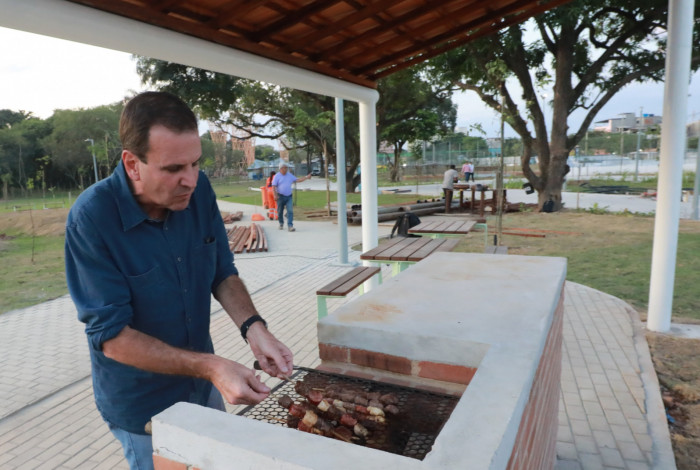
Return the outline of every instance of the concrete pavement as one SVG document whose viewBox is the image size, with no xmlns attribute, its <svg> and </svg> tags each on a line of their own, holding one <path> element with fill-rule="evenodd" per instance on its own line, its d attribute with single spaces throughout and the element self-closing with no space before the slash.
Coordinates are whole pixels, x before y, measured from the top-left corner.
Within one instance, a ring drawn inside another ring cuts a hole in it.
<svg viewBox="0 0 700 470">
<path fill-rule="evenodd" d="M 557 469 L 644 468 L 675 469 L 661 397 L 639 318 L 633 309 L 618 299 L 582 285 L 566 283 L 562 392 L 560 399 Z M 127 469 L 118 444 L 100 418 L 93 401 L 86 341 L 71 301 L 66 295 L 55 300 L 0 316 L 0 469 L 56 468 L 61 469 Z M 318 363 L 315 290 L 349 269 L 338 264 L 337 225 L 329 222 L 295 222 L 296 232 L 278 231 L 276 221 L 261 221 L 269 241 L 270 252 L 236 255 L 236 263 L 259 311 L 268 320 L 271 330 L 294 351 L 296 364 L 312 368 Z M 212 333 L 217 353 L 243 363 L 252 364 L 253 358 L 236 327 L 213 300 Z M 221 202 L 222 210 L 244 210 L 244 224 L 258 208 Z M 361 227 L 349 226 L 348 240 L 351 245 L 361 242 Z M 354 293 L 346 299 L 328 300 L 329 313 L 358 294 Z M 387 234 L 393 224 L 381 224 L 379 230 L 380 236 Z M 350 263 L 358 262 L 360 253 L 350 250 Z"/>
</svg>

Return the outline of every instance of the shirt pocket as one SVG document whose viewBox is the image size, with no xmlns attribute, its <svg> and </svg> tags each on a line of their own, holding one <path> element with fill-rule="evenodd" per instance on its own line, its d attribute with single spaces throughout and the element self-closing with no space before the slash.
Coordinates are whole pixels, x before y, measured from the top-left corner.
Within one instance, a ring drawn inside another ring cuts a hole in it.
<svg viewBox="0 0 700 470">
<path fill-rule="evenodd" d="M 133 322 L 135 327 L 150 330 L 147 326 L 150 323 L 157 323 L 152 320 L 160 317 L 159 312 L 172 308 L 168 301 L 176 293 L 167 288 L 167 284 L 163 270 L 160 265 L 156 265 L 144 273 L 132 276 L 126 276 L 131 295 L 131 302 L 134 313 Z"/>
</svg>

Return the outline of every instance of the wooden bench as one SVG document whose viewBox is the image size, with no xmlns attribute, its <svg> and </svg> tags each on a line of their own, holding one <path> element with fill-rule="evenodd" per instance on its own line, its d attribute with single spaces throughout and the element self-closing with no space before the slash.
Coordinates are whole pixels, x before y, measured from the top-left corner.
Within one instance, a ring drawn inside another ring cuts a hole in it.
<svg viewBox="0 0 700 470">
<path fill-rule="evenodd" d="M 376 274 L 379 274 L 379 282 L 381 285 L 382 279 L 380 267 L 366 267 L 362 266 L 356 268 L 335 280 L 324 286 L 316 292 L 317 298 L 318 318 L 321 319 L 327 315 L 327 310 L 326 299 L 330 297 L 344 297 L 354 289 L 359 286 L 361 295 L 363 292 L 363 283 Z"/>
<path fill-rule="evenodd" d="M 507 246 L 487 246 L 484 251 L 485 254 L 507 254 L 508 250 Z"/>
</svg>

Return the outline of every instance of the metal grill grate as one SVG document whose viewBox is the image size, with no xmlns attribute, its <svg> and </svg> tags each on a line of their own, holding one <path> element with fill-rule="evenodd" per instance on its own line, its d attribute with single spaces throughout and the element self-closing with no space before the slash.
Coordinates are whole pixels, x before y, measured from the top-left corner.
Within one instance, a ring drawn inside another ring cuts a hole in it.
<svg viewBox="0 0 700 470">
<path fill-rule="evenodd" d="M 294 381 L 302 380 L 314 387 L 325 388 L 331 384 L 367 392 L 393 393 L 398 397 L 400 414 L 387 416 L 387 424 L 381 433 L 375 433 L 367 440 L 352 441 L 357 444 L 396 454 L 421 460 L 429 453 L 440 431 L 458 402 L 458 398 L 395 385 L 313 370 L 300 368 L 292 377 Z M 274 388 L 268 398 L 256 405 L 248 407 L 239 412 L 239 415 L 276 425 L 286 427 L 287 411 L 276 402 L 282 395 L 288 395 L 298 402 L 304 400 L 294 390 L 294 383 L 283 382 Z"/>
</svg>

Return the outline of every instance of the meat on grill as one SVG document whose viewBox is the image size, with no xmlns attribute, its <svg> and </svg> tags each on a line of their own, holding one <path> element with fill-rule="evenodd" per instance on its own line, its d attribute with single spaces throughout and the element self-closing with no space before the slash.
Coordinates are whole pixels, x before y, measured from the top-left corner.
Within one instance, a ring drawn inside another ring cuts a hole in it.
<svg viewBox="0 0 700 470">
<path fill-rule="evenodd" d="M 278 398 L 278 403 L 289 411 L 289 416 L 287 420 L 288 427 L 294 428 L 311 433 L 340 439 L 349 442 L 354 434 L 361 437 L 366 437 L 369 433 L 366 427 L 356 421 L 358 420 L 347 414 L 340 414 L 337 420 L 331 421 L 320 415 L 310 402 L 295 403 L 288 395 Z"/>
</svg>

